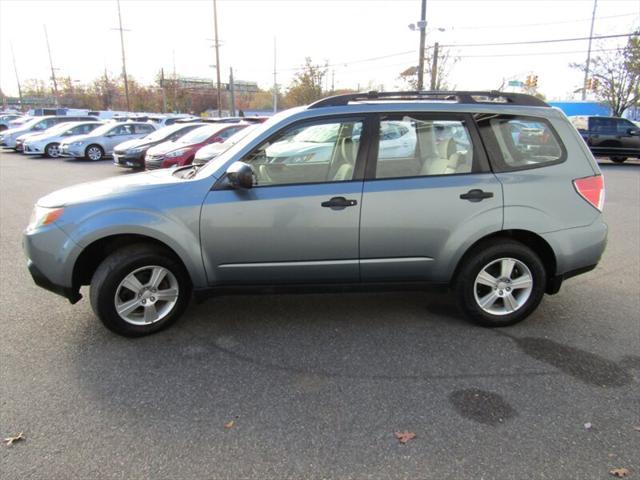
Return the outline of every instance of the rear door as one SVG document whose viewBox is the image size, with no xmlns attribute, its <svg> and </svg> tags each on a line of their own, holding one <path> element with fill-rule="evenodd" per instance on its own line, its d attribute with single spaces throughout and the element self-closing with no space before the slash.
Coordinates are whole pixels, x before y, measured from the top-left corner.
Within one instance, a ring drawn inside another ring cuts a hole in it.
<svg viewBox="0 0 640 480">
<path fill-rule="evenodd" d="M 360 268 L 362 281 L 447 281 L 452 268 L 451 259 L 469 240 L 483 233 L 499 230 L 502 226 L 502 188 L 496 177 L 491 172 L 474 123 L 470 116 L 462 114 L 416 114 L 380 115 L 377 138 L 372 139 L 363 192 L 360 237 Z"/>
<path fill-rule="evenodd" d="M 622 144 L 621 137 L 618 133 L 616 119 L 608 117 L 589 117 L 589 131 L 588 144 L 594 155 L 615 155 L 619 153 L 622 148 Z"/>
</svg>

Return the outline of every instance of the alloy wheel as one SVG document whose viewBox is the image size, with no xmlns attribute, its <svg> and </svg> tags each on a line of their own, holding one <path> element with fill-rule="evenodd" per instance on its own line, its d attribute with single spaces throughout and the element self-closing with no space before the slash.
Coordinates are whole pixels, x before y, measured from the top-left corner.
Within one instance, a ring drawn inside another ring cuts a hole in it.
<svg viewBox="0 0 640 480">
<path fill-rule="evenodd" d="M 474 282 L 474 296 L 478 305 L 484 312 L 494 315 L 508 315 L 522 308 L 530 297 L 533 286 L 533 277 L 529 268 L 520 260 L 506 257 L 492 261 L 480 270 Z"/>
<path fill-rule="evenodd" d="M 139 268 L 130 273 L 121 281 L 116 290 L 114 301 L 116 311 L 123 320 L 134 325 L 149 325 L 160 321 L 170 313 L 178 301 L 179 295 L 179 285 L 177 279 L 167 268 L 155 265 L 150 265 Z"/>
</svg>

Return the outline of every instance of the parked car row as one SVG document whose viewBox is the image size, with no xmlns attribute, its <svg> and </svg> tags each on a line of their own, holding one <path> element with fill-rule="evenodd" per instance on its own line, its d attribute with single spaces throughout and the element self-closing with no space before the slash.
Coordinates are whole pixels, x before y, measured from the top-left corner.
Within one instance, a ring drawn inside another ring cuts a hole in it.
<svg viewBox="0 0 640 480">
<path fill-rule="evenodd" d="M 200 149 L 211 144 L 220 146 L 199 157 L 199 163 L 206 162 L 228 148 L 224 143 L 247 127 L 253 126 L 264 120 L 254 118 L 249 122 L 234 118 L 212 123 L 195 118 L 188 122 L 160 118 L 143 121 L 101 121 L 92 117 L 74 117 L 65 115 L 32 117 L 21 124 L 0 133 L 0 145 L 28 155 L 38 155 L 53 158 L 62 157 L 87 159 L 95 162 L 112 156 L 115 166 L 134 169 L 157 169 L 191 164 Z M 163 127 L 166 119 L 171 124 Z M 229 145 L 234 144 L 239 139 L 235 139 Z"/>
</svg>

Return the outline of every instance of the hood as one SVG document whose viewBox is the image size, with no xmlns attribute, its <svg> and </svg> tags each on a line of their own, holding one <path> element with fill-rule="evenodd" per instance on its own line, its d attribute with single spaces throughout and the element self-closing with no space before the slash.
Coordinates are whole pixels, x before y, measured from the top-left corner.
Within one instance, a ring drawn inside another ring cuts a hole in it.
<svg viewBox="0 0 640 480">
<path fill-rule="evenodd" d="M 25 133 L 27 133 L 28 129 L 27 127 L 16 127 L 14 128 L 10 128 L 0 132 L 0 135 L 7 136 L 17 135 Z"/>
<path fill-rule="evenodd" d="M 119 176 L 97 181 L 79 184 L 56 191 L 41 198 L 37 201 L 37 205 L 48 208 L 67 206 L 105 198 L 118 196 L 152 189 L 185 181 L 172 175 L 174 170 L 158 170 L 135 174 Z"/>
<path fill-rule="evenodd" d="M 214 157 L 218 155 L 222 152 L 230 148 L 230 145 L 223 143 L 212 143 L 205 146 L 199 149 L 196 153 L 196 159 L 209 159 Z"/>
<path fill-rule="evenodd" d="M 166 141 L 152 147 L 147 150 L 147 155 L 163 155 L 172 151 L 184 148 L 189 148 L 193 147 L 199 144 L 193 144 L 176 142 L 172 141 Z"/>
<path fill-rule="evenodd" d="M 125 151 L 133 148 L 145 146 L 150 145 L 154 143 L 153 141 L 148 141 L 143 138 L 137 138 L 135 139 L 128 140 L 117 145 L 113 150 L 121 151 Z"/>
<path fill-rule="evenodd" d="M 43 136 L 41 132 L 27 132 L 29 133 L 25 133 L 17 137 L 16 140 L 20 140 L 23 141 L 27 139 L 27 138 L 31 139 L 35 137 L 38 137 Z"/>
</svg>

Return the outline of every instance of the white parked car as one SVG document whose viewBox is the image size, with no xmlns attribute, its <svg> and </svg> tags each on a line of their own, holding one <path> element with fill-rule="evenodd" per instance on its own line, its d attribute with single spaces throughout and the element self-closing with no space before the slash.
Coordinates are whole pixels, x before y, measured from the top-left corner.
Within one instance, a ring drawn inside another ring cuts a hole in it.
<svg viewBox="0 0 640 480">
<path fill-rule="evenodd" d="M 98 120 L 94 117 L 88 116 L 41 116 L 39 117 L 34 117 L 15 128 L 8 129 L 0 133 L 0 145 L 15 149 L 17 147 L 16 142 L 17 138 L 28 133 L 41 133 L 55 125 L 65 122 L 74 121 L 93 121 Z"/>
<path fill-rule="evenodd" d="M 91 132 L 104 123 L 103 122 L 95 121 L 87 121 L 85 122 L 66 122 L 55 126 L 39 134 L 27 134 L 30 135 L 23 140 L 23 153 L 30 155 L 42 155 L 53 158 L 60 157 L 60 143 L 72 136 L 83 135 Z M 19 136 L 18 141 L 23 138 Z"/>
<path fill-rule="evenodd" d="M 193 162 L 194 165 L 201 165 L 211 160 L 219 155 L 238 142 L 256 128 L 260 124 L 252 124 L 235 133 L 222 143 L 213 143 L 206 145 L 198 150 L 195 155 Z"/>
</svg>

